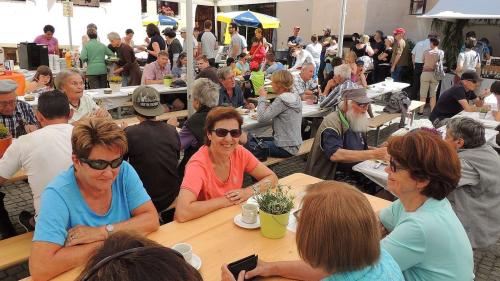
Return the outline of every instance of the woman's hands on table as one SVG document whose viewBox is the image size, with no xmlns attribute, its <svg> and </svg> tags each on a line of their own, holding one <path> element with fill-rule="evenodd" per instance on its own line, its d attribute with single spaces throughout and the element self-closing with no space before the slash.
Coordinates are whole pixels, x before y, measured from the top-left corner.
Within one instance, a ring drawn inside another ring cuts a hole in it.
<svg viewBox="0 0 500 281">
<path fill-rule="evenodd" d="M 236 205 L 246 201 L 247 200 L 251 197 L 253 196 L 253 190 L 250 188 L 244 188 L 242 189 L 232 190 L 225 193 L 225 196 L 232 204 Z"/>
<path fill-rule="evenodd" d="M 106 239 L 108 235 L 106 231 L 103 227 L 93 227 L 78 225 L 69 230 L 66 241 L 65 246 L 72 246 L 82 244 L 87 244 L 104 240 Z"/>
</svg>

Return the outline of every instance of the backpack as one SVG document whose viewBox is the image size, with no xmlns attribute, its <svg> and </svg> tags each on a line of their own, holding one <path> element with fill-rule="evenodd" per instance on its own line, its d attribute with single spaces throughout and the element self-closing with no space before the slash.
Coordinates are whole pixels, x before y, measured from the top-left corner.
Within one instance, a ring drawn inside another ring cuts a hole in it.
<svg viewBox="0 0 500 281">
<path fill-rule="evenodd" d="M 399 126 L 400 128 L 404 127 L 406 119 L 406 115 L 409 107 L 411 103 L 411 101 L 408 97 L 407 93 L 403 91 L 392 93 L 391 94 L 388 99 L 386 99 L 387 104 L 386 105 L 383 110 L 384 112 L 392 114 L 397 113 L 401 113 L 401 118 Z"/>
<path fill-rule="evenodd" d="M 443 62 L 444 53 L 441 49 L 438 54 L 438 61 L 436 62 L 436 66 L 434 72 L 434 78 L 439 81 L 445 78 L 445 74 Z"/>
</svg>

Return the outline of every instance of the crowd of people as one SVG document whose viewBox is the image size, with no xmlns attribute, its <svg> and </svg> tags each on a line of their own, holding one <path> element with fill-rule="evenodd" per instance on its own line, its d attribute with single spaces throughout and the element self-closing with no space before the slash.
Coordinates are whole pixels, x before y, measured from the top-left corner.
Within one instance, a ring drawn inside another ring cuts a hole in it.
<svg viewBox="0 0 500 281">
<path fill-rule="evenodd" d="M 337 39 L 327 26 L 321 36 L 313 35 L 309 45 L 300 37 L 300 26 L 295 26 L 289 40 L 288 70 L 277 58 L 261 29 L 257 29 L 249 49 L 236 24 L 230 24 L 231 41 L 226 66 L 216 68 L 217 39 L 212 32 L 212 22 L 207 20 L 193 47 L 198 72 L 191 89 L 194 114 L 181 124 L 174 117 L 166 123 L 155 119 L 167 111 L 184 109 L 185 102 L 178 99 L 165 107 L 157 90 L 149 85 L 162 83 L 167 73 L 183 80 L 187 70 L 186 46 L 181 44 L 173 30 L 167 29 L 163 38 L 157 26 L 151 24 L 146 27 L 148 46 L 134 46 L 132 30 L 127 30 L 124 38 L 114 31 L 107 35 L 111 45 L 100 44 L 96 25 L 89 25 L 80 58 L 87 63 L 86 78 L 91 88 L 105 88 L 107 76 L 105 57 L 117 54 L 120 61 L 112 74 L 124 77 L 128 85 L 143 84 L 133 91 L 131 99 L 138 125 L 118 124 L 84 92 L 84 78 L 77 70 L 62 71 L 54 78 L 48 67 L 40 67 L 33 82 L 28 85 L 29 92 L 40 92 L 36 114 L 27 103 L 16 99 L 17 84 L 10 80 L 0 80 L 0 120 L 16 139 L 0 160 L 0 185 L 22 168 L 26 171 L 34 199 L 35 215 L 23 214 L 23 225 L 34 232 L 29 268 L 34 280 L 46 280 L 75 267 L 86 264 L 78 280 L 104 280 L 126 276 L 132 280 L 202 280 L 200 274 L 186 263 L 180 254 L 143 237 L 172 220 L 182 223 L 205 216 L 217 210 L 242 203 L 255 194 L 277 184 L 278 176 L 258 159 L 261 147 L 267 147 L 267 156 L 285 158 L 297 155 L 304 139 L 303 103 L 315 103 L 331 111 L 323 118 L 314 117 L 319 126 L 309 135 L 314 141 L 305 166 L 306 173 L 325 180 L 307 188 L 298 220 L 296 242 L 300 261 L 259 261 L 255 269 L 240 273 L 238 280 L 277 275 L 300 280 L 472 280 L 474 276 L 473 250 L 490 246 L 500 239 L 498 204 L 500 179 L 496 174 L 500 156 L 486 141 L 484 125 L 470 118 L 454 117 L 461 111 L 476 111 L 484 106 L 484 97 L 493 93 L 500 105 L 500 82 L 495 82 L 487 92 L 475 92 L 481 79 L 477 72 L 483 57 L 490 55 L 477 41 L 474 34 L 469 34 L 456 69 L 457 83 L 435 100 L 439 81 L 434 74 L 444 58 L 437 35 L 433 33 L 410 50 L 403 27 L 395 29 L 391 37 L 378 30 L 373 37 L 354 33 L 352 49 L 342 58 L 338 57 Z M 419 129 L 391 138 L 381 147 L 370 147 L 367 142 L 368 118 L 373 115 L 366 87 L 389 76 L 400 82 L 411 67 L 419 86 L 417 99 L 424 101 L 429 95 L 431 111 L 430 118 L 436 128 L 446 126 L 445 139 L 435 129 Z M 387 162 L 387 189 L 396 198 L 388 207 L 375 214 L 363 193 L 377 194 L 382 189 L 352 167 L 359 162 L 374 159 Z M 243 131 L 243 119 L 237 108 L 255 110 L 257 123 L 272 123 L 272 137 L 256 136 Z M 141 75 L 134 53 L 134 48 L 148 52 L 147 63 Z M 45 27 L 43 31 L 51 36 L 42 38 L 57 48 L 54 29 Z M 268 104 L 268 92 L 262 87 L 267 76 L 276 98 Z M 221 280 L 236 280 L 225 265 L 221 265 Z M 250 81 L 256 102 L 250 101 L 245 84 L 236 81 Z M 253 184 L 243 186 L 245 173 L 254 178 Z M 500 110 L 493 109 L 494 118 L 500 121 Z M 181 29 L 182 38 L 192 35 Z"/>
</svg>

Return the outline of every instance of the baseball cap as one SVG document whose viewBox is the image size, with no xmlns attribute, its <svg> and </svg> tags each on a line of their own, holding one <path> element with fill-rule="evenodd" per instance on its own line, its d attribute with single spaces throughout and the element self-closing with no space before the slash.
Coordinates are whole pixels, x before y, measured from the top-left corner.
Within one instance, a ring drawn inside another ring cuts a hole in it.
<svg viewBox="0 0 500 281">
<path fill-rule="evenodd" d="M 366 89 L 364 88 L 359 88 L 357 89 L 348 89 L 344 90 L 342 94 L 343 94 L 345 100 L 352 100 L 358 103 L 371 103 L 372 99 L 367 96 Z"/>
<path fill-rule="evenodd" d="M 14 80 L 8 79 L 3 79 L 5 80 L 0 80 L 0 93 L 7 93 L 12 92 L 16 90 L 18 86 L 16 82 Z"/>
<path fill-rule="evenodd" d="M 187 31 L 186 27 L 182 27 L 181 29 L 180 27 L 180 33 L 186 33 Z"/>
<path fill-rule="evenodd" d="M 393 32 L 394 35 L 401 34 L 405 34 L 406 32 L 407 31 L 403 28 L 396 28 Z"/>
<path fill-rule="evenodd" d="M 152 117 L 160 115 L 164 113 L 164 109 L 160 102 L 160 97 L 158 92 L 155 88 L 148 86 L 140 86 L 134 90 L 132 96 L 133 107 L 135 111 L 144 116 Z"/>
<path fill-rule="evenodd" d="M 475 71 L 466 71 L 468 72 L 464 72 L 461 76 L 461 80 L 466 80 L 470 81 L 475 82 L 475 83 L 483 80 Z"/>
</svg>

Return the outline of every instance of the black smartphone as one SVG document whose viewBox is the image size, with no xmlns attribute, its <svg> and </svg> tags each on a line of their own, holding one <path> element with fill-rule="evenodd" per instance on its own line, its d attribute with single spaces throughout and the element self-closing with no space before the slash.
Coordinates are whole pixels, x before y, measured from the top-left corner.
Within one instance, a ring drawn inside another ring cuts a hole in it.
<svg viewBox="0 0 500 281">
<path fill-rule="evenodd" d="M 227 265 L 229 270 L 233 275 L 235 279 L 237 279 L 239 274 L 242 270 L 246 270 L 244 271 L 247 272 L 256 268 L 258 259 L 258 256 L 254 254 L 241 259 L 231 263 Z M 244 279 L 247 280 L 253 280 L 253 278 L 251 279 Z"/>
</svg>

